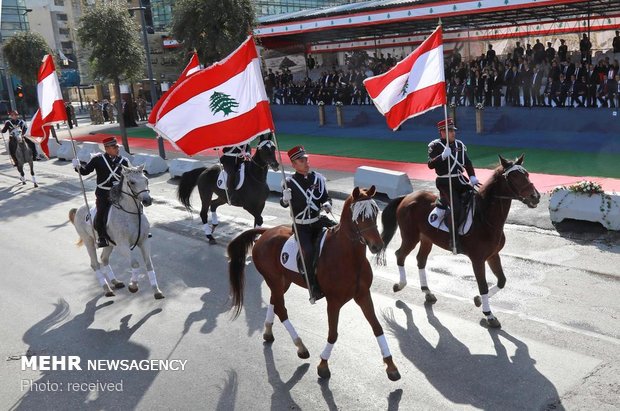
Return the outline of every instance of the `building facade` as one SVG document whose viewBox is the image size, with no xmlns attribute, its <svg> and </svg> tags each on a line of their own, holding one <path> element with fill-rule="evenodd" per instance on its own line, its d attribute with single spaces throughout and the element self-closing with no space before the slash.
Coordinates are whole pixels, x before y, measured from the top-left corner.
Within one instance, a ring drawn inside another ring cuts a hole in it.
<svg viewBox="0 0 620 411">
<path fill-rule="evenodd" d="M 30 30 L 27 17 L 28 12 L 24 0 L 0 0 L 1 7 L 0 10 L 0 48 L 2 48 L 6 40 L 11 37 L 17 32 Z M 14 90 L 17 83 L 18 79 L 10 75 L 2 52 L 0 50 L 0 119 L 2 119 L 11 108 L 11 100 L 13 97 L 9 90 Z"/>
</svg>

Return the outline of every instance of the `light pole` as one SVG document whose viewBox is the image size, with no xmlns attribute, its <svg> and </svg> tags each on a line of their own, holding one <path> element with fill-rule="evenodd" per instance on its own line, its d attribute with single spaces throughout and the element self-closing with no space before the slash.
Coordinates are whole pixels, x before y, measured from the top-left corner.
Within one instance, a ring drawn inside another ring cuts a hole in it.
<svg viewBox="0 0 620 411">
<path fill-rule="evenodd" d="M 147 65 L 147 72 L 149 79 L 150 90 L 151 100 L 151 107 L 154 107 L 157 100 L 157 96 L 156 92 L 155 83 L 153 76 L 152 66 L 150 54 L 150 48 L 148 43 L 148 39 L 146 26 L 145 15 L 146 7 L 142 5 L 142 0 L 139 0 L 139 7 L 128 8 L 130 11 L 139 10 L 140 12 L 143 40 L 145 48 Z M 159 154 L 162 159 L 166 158 L 163 140 L 163 138 L 157 135 Z"/>
</svg>

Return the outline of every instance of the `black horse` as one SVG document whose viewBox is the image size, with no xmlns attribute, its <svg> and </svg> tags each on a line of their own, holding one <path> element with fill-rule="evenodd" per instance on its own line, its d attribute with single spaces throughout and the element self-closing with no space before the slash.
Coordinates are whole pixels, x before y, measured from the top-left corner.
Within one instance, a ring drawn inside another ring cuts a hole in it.
<svg viewBox="0 0 620 411">
<path fill-rule="evenodd" d="M 259 143 L 250 161 L 246 163 L 244 173 L 244 182 L 238 192 L 239 204 L 232 204 L 242 207 L 254 217 L 254 227 L 262 226 L 263 221 L 262 214 L 269 191 L 266 181 L 269 166 L 276 172 L 279 168 L 279 164 L 276 158 L 276 145 L 268 139 Z M 190 200 L 194 187 L 198 186 L 198 188 L 202 203 L 200 214 L 206 236 L 211 244 L 217 243 L 212 232 L 218 224 L 218 219 L 216 211 L 219 206 L 228 202 L 225 190 L 218 188 L 217 182 L 221 169 L 219 164 L 209 168 L 203 167 L 187 172 L 183 174 L 177 191 L 177 197 L 189 212 L 192 208 Z M 211 213 L 211 224 L 208 224 L 208 216 L 209 206 Z M 217 195 L 216 199 L 212 201 L 213 193 Z"/>
</svg>

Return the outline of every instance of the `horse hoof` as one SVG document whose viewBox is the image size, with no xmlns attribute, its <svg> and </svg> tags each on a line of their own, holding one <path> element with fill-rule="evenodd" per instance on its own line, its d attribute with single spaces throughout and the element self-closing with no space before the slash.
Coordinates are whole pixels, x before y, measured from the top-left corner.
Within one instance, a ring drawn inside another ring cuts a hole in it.
<svg viewBox="0 0 620 411">
<path fill-rule="evenodd" d="M 154 293 L 154 298 L 157 300 L 162 299 L 166 298 L 165 297 L 161 291 L 159 291 Z"/>
<path fill-rule="evenodd" d="M 110 291 L 105 292 L 105 297 L 114 297 L 115 295 L 115 293 L 114 292 L 110 290 Z"/>
<path fill-rule="evenodd" d="M 217 242 L 215 238 L 211 235 L 208 235 L 206 236 L 209 241 L 209 244 L 212 245 L 217 244 Z"/>
<path fill-rule="evenodd" d="M 396 283 L 393 286 L 393 292 L 397 292 L 401 291 L 400 285 Z"/>
<path fill-rule="evenodd" d="M 318 367 L 317 365 L 317 370 L 319 377 L 324 379 L 328 379 L 331 377 L 331 373 L 328 366 L 326 361 L 325 360 L 321 360 L 321 362 Z"/>
<path fill-rule="evenodd" d="M 494 328 L 501 328 L 501 324 L 497 318 L 493 318 L 491 319 L 487 319 L 487 323 L 489 327 Z"/>
<path fill-rule="evenodd" d="M 116 280 L 112 280 L 112 285 L 113 285 L 115 289 L 121 289 L 125 287 L 125 284 L 121 281 Z"/>
<path fill-rule="evenodd" d="M 36 188 L 40 187 L 38 185 L 38 184 L 35 183 L 34 186 Z"/>
<path fill-rule="evenodd" d="M 270 343 L 272 343 L 275 339 L 273 335 L 274 334 L 270 334 L 264 333 L 263 336 L 264 341 Z"/>
<path fill-rule="evenodd" d="M 22 182 L 22 185 L 26 185 L 26 182 Z"/>
<path fill-rule="evenodd" d="M 425 294 L 425 301 L 428 303 L 435 304 L 433 303 L 437 302 L 437 299 L 435 295 L 431 293 L 427 293 L 429 294 Z"/>
<path fill-rule="evenodd" d="M 306 348 L 306 350 L 302 350 L 297 352 L 297 354 L 300 359 L 308 359 L 310 356 L 309 352 Z"/>
<path fill-rule="evenodd" d="M 137 283 L 130 282 L 129 287 L 128 285 L 128 289 L 131 293 L 135 293 L 138 292 L 139 289 Z"/>
<path fill-rule="evenodd" d="M 476 307 L 480 307 L 482 303 L 481 301 L 481 297 L 479 296 L 475 296 L 474 299 L 474 303 Z"/>
<path fill-rule="evenodd" d="M 395 371 L 387 371 L 387 375 L 390 381 L 398 381 L 401 377 L 401 376 L 398 370 L 393 370 Z"/>
</svg>

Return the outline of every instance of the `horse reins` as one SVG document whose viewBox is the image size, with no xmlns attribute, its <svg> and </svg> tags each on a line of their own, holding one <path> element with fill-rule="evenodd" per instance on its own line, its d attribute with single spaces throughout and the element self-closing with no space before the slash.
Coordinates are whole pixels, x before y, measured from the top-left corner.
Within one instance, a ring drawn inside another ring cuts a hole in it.
<svg viewBox="0 0 620 411">
<path fill-rule="evenodd" d="M 142 205 L 140 201 L 138 201 L 138 196 L 145 192 L 150 193 L 150 189 L 144 189 L 137 193 L 129 186 L 131 193 L 126 192 L 121 187 L 120 192 L 131 197 L 135 204 L 138 211 L 136 212 L 129 211 L 125 209 L 118 203 L 112 203 L 112 205 L 121 210 L 129 214 L 138 215 L 138 232 L 135 243 L 129 248 L 132 250 L 137 246 L 141 233 L 141 227 Z M 123 176 L 119 184 L 123 185 L 124 177 Z"/>
</svg>

